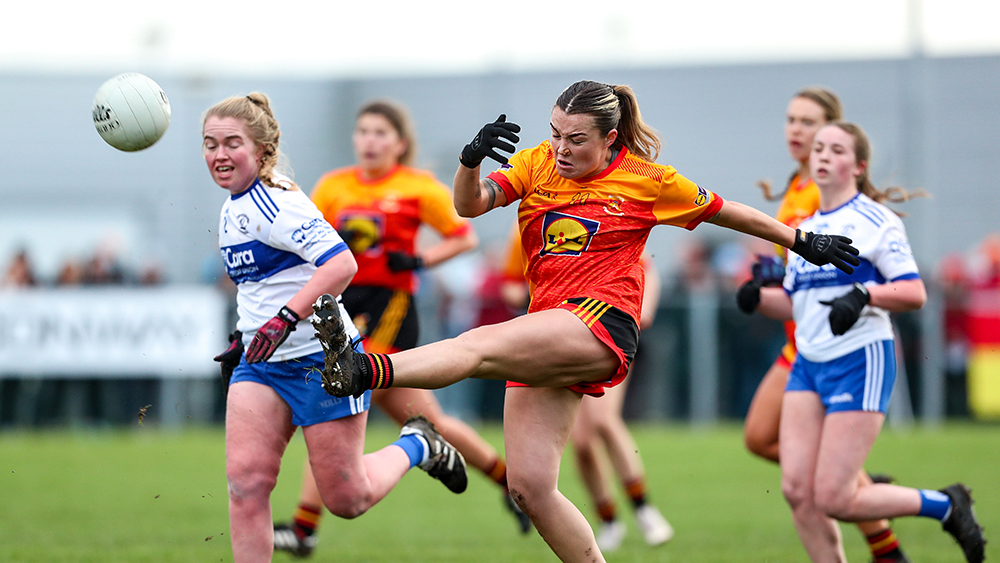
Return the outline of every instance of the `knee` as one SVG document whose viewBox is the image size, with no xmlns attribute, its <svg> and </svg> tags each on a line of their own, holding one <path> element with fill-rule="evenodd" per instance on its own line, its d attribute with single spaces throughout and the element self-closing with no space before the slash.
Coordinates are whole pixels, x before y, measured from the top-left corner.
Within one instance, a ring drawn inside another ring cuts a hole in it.
<svg viewBox="0 0 1000 563">
<path fill-rule="evenodd" d="M 835 519 L 843 521 L 852 521 L 850 512 L 851 500 L 850 496 L 843 487 L 825 486 L 817 485 L 814 496 L 817 509 L 828 516 Z"/>
<path fill-rule="evenodd" d="M 517 471 L 511 472 L 508 467 L 508 489 L 511 497 L 528 516 L 533 519 L 534 515 L 538 513 L 539 507 L 543 500 L 549 492 L 548 488 L 542 482 L 543 480 L 534 478 L 529 474 L 518 473 Z"/>
<path fill-rule="evenodd" d="M 227 477 L 229 496 L 235 502 L 259 501 L 268 499 L 276 484 L 277 478 L 277 471 L 269 471 L 265 468 L 251 464 L 227 463 Z"/>
<path fill-rule="evenodd" d="M 329 511 L 336 516 L 346 519 L 353 519 L 358 517 L 365 513 L 373 504 L 371 496 L 360 492 L 341 488 L 322 494 L 324 504 Z"/>
<path fill-rule="evenodd" d="M 793 476 L 782 476 L 782 493 L 793 512 L 808 506 L 814 504 L 813 491 L 812 486 L 807 480 Z"/>
</svg>

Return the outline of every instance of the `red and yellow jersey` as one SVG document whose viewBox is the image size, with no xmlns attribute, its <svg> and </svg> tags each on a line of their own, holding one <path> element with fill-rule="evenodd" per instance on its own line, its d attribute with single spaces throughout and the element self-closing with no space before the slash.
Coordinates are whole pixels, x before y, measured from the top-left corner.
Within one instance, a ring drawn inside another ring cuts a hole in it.
<svg viewBox="0 0 1000 563">
<path fill-rule="evenodd" d="M 412 271 L 392 272 L 388 267 L 387 252 L 401 252 L 414 255 L 416 238 L 421 224 L 427 224 L 445 237 L 464 235 L 471 227 L 470 222 L 458 216 L 455 210 L 450 190 L 436 179 L 431 173 L 404 166 L 397 166 L 383 177 L 373 180 L 364 179 L 357 167 L 348 167 L 329 172 L 320 178 L 312 192 L 312 199 L 327 220 L 345 239 L 358 262 L 358 271 L 350 284 L 356 286 L 375 286 L 407 291 L 413 294 L 417 288 L 417 278 Z"/>
<path fill-rule="evenodd" d="M 775 217 L 779 221 L 795 229 L 805 219 L 813 215 L 819 208 L 820 196 L 818 187 L 811 178 L 807 181 L 803 182 L 800 175 L 796 173 L 790 180 Z M 794 341 L 795 323 L 791 321 L 785 321 L 784 326 L 787 341 L 782 350 L 782 357 L 790 364 L 795 359 L 796 350 Z M 786 247 L 776 245 L 778 254 L 787 260 Z"/>
<path fill-rule="evenodd" d="M 524 271 L 531 293 L 529 312 L 554 308 L 567 298 L 586 296 L 612 304 L 638 321 L 644 284 L 644 276 L 641 258 L 650 229 L 659 223 L 692 229 L 718 212 L 723 202 L 720 197 L 683 177 L 672 167 L 647 162 L 622 149 L 610 166 L 595 176 L 573 180 L 564 179 L 556 173 L 551 145 L 546 141 L 534 148 L 520 151 L 489 177 L 503 189 L 509 202 L 519 199 L 518 219 Z"/>
<path fill-rule="evenodd" d="M 799 174 L 795 174 L 790 180 L 775 217 L 779 221 L 790 227 L 795 228 L 805 219 L 813 215 L 819 209 L 820 199 L 818 186 L 810 178 L 807 182 L 802 181 Z M 778 254 L 784 258 L 786 257 L 786 248 L 776 244 Z"/>
</svg>

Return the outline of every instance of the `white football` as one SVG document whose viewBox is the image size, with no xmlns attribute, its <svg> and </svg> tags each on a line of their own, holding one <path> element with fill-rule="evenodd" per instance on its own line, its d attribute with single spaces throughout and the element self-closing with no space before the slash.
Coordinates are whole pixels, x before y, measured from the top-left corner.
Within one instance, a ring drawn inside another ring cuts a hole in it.
<svg viewBox="0 0 1000 563">
<path fill-rule="evenodd" d="M 158 84 L 143 74 L 128 72 L 113 77 L 102 84 L 98 90 L 93 101 L 93 118 L 96 129 L 104 140 L 114 148 L 124 151 L 138 151 L 149 147 L 161 138 L 169 126 L 171 115 L 170 105 L 165 93 Z"/>
</svg>

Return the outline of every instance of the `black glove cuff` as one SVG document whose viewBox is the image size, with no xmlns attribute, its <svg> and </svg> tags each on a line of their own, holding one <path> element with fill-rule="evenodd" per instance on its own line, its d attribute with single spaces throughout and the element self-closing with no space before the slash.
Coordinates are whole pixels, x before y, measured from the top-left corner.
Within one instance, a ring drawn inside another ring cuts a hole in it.
<svg viewBox="0 0 1000 563">
<path fill-rule="evenodd" d="M 467 144 L 463 149 L 459 159 L 461 164 L 467 168 L 474 169 L 480 166 L 485 157 L 484 155 L 477 154 L 470 144 Z"/>
<path fill-rule="evenodd" d="M 298 321 L 302 319 L 292 310 L 286 306 L 283 306 L 279 311 L 276 316 L 284 321 L 288 324 L 290 328 L 294 330 Z"/>
</svg>

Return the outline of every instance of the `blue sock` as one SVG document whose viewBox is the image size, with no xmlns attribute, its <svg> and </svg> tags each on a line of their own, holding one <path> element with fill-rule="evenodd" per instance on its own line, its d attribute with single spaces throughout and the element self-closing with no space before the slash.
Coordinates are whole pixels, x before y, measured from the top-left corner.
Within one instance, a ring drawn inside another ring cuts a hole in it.
<svg viewBox="0 0 1000 563">
<path fill-rule="evenodd" d="M 921 500 L 921 504 L 919 516 L 931 517 L 943 522 L 950 513 L 951 509 L 951 500 L 947 495 L 939 491 L 919 489 Z"/>
<path fill-rule="evenodd" d="M 410 459 L 410 468 L 417 466 L 425 460 L 427 453 L 427 447 L 425 441 L 420 437 L 413 434 L 402 436 L 393 444 L 403 449 Z"/>
</svg>

